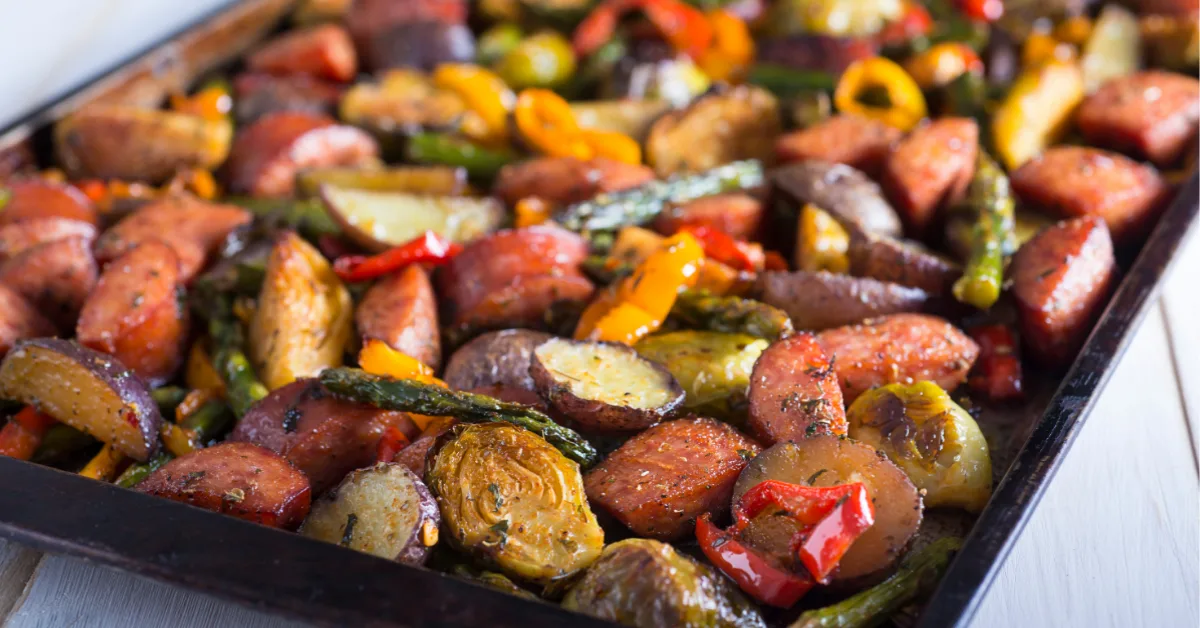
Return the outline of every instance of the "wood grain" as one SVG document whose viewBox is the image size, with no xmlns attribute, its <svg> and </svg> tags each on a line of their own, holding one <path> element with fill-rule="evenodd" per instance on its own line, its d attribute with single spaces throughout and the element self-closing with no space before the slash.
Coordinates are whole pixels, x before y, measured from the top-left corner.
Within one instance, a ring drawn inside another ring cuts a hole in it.
<svg viewBox="0 0 1200 628">
<path fill-rule="evenodd" d="M 8 615 L 22 602 L 27 584 L 35 572 L 42 557 L 41 553 L 5 540 L 0 539 L 0 626 Z"/>
</svg>

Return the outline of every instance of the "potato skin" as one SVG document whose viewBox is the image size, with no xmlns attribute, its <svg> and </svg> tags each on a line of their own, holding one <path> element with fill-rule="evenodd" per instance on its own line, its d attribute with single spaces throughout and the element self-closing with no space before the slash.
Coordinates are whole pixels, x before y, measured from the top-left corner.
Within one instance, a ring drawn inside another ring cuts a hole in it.
<svg viewBox="0 0 1200 628">
<path fill-rule="evenodd" d="M 782 123 L 778 100 L 767 91 L 753 86 L 739 86 L 724 92 L 701 97 L 683 111 L 666 113 L 653 124 L 645 143 L 646 160 L 660 177 L 679 172 L 692 172 L 706 170 L 725 163 L 742 159 L 758 159 L 767 164 L 774 162 L 774 143 L 782 131 Z"/>
<path fill-rule="evenodd" d="M 842 393 L 832 361 L 822 350 L 815 337 L 808 333 L 799 333 L 775 342 L 764 351 L 755 365 L 748 394 L 750 406 L 748 426 L 752 435 L 760 442 L 769 445 L 784 441 L 795 441 L 817 433 L 846 434 L 847 425 Z"/>
<path fill-rule="evenodd" d="M 955 263 L 916 244 L 882 236 L 852 230 L 848 252 L 851 274 L 919 289 L 934 297 L 949 295 L 954 282 L 961 276 L 961 268 Z"/>
<path fill-rule="evenodd" d="M 605 158 L 586 160 L 569 157 L 540 157 L 502 167 L 498 174 L 492 191 L 509 206 L 526 197 L 538 197 L 554 206 L 564 206 L 588 200 L 601 193 L 619 191 L 640 185 L 654 179 L 654 172 L 646 166 L 626 164 Z"/>
<path fill-rule="evenodd" d="M 807 160 L 776 168 L 769 176 L 777 200 L 782 200 L 798 208 L 809 202 L 828 212 L 844 225 L 879 234 L 895 237 L 901 235 L 901 222 L 899 216 L 886 199 L 880 187 L 862 172 L 847 165 L 815 160 Z"/>
<path fill-rule="evenodd" d="M 156 471 L 135 488 L 140 492 L 181 502 L 264 525 L 291 530 L 295 530 L 309 513 L 311 494 L 308 479 L 279 455 L 265 448 L 247 443 L 222 443 L 209 448 L 197 450 L 173 460 Z"/>
<path fill-rule="evenodd" d="M 306 74 L 340 82 L 352 81 L 357 72 L 357 58 L 353 43 L 348 32 L 343 27 L 333 24 L 325 24 L 311 28 L 290 32 L 270 41 L 247 58 L 246 63 L 249 70 L 280 74 Z"/>
<path fill-rule="evenodd" d="M 971 338 L 945 320 L 931 315 L 902 313 L 871 319 L 860 324 L 826 330 L 817 334 L 817 340 L 834 362 L 834 368 L 840 380 L 845 403 L 852 403 L 864 390 L 891 383 L 911 384 L 917 381 L 932 380 L 948 392 L 964 381 L 979 352 L 979 347 Z"/>
<path fill-rule="evenodd" d="M 182 363 L 190 328 L 188 310 L 182 302 L 178 258 L 169 244 L 154 240 L 146 242 L 115 260 L 107 266 L 83 306 L 76 329 L 76 338 L 84 345 L 115 356 L 153 386 L 168 381 Z"/>
<path fill-rule="evenodd" d="M 1090 147 L 1060 146 L 1051 148 L 1023 165 L 1013 173 L 1011 179 L 1013 190 L 1021 200 L 1062 218 L 1096 216 L 1104 219 L 1116 245 L 1135 242 L 1148 232 L 1170 190 L 1162 178 L 1152 167 L 1141 164 L 1121 155 Z"/>
<path fill-rule="evenodd" d="M 93 224 L 75 219 L 56 216 L 25 219 L 0 226 L 0 260 L 9 259 L 41 244 L 71 237 L 81 237 L 90 242 L 94 240 L 98 231 Z"/>
<path fill-rule="evenodd" d="M 54 325 L 47 319 L 20 293 L 0 283 L 0 359 L 19 341 L 31 338 L 51 336 L 56 333 Z"/>
<path fill-rule="evenodd" d="M 1200 113 L 1200 82 L 1193 77 L 1170 72 L 1150 70 L 1110 80 L 1083 101 L 1076 115 L 1077 126 L 1090 143 L 1144 157 L 1160 167 L 1168 167 L 1194 145 Z M 1145 96 L 1150 89 L 1159 96 L 1152 99 Z"/>
<path fill-rule="evenodd" d="M 0 264 L 0 282 L 15 290 L 35 305 L 41 313 L 52 320 L 60 330 L 69 330 L 74 328 L 80 310 L 97 281 L 98 273 L 96 262 L 92 255 L 90 241 L 83 237 L 75 236 L 38 245 Z"/>
<path fill-rule="evenodd" d="M 54 217 L 81 221 L 94 226 L 98 224 L 98 214 L 90 199 L 72 185 L 38 179 L 13 180 L 6 184 L 10 196 L 0 213 L 0 225 L 23 222 L 33 219 Z"/>
<path fill-rule="evenodd" d="M 967 118 L 942 118 L 917 129 L 896 145 L 885 162 L 882 177 L 883 187 L 904 221 L 909 234 L 922 238 L 927 234 L 939 208 L 956 202 L 962 198 L 973 175 L 978 147 L 979 130 L 975 120 Z"/>
<path fill-rule="evenodd" d="M 379 280 L 369 289 L 356 309 L 355 319 L 359 334 L 366 339 L 379 339 L 395 349 L 419 360 L 435 370 L 441 367 L 441 345 L 436 298 L 427 273 L 420 265 L 411 265 L 402 271 L 391 274 Z"/>
<path fill-rule="evenodd" d="M 1059 223 L 1044 230 L 1019 249 L 1013 260 L 1010 271 L 1022 337 L 1027 351 L 1040 362 L 1052 366 L 1062 366 L 1069 363 L 1077 353 L 1104 307 L 1115 284 L 1117 272 L 1111 238 L 1103 221 L 1095 217 L 1085 217 Z"/>
<path fill-rule="evenodd" d="M 230 188 L 232 192 L 247 194 L 257 197 L 286 197 L 295 194 L 295 173 L 305 168 L 359 164 L 379 157 L 379 146 L 372 137 L 358 128 L 339 124 L 327 116 L 295 111 L 282 111 L 263 116 L 239 132 L 234 141 L 228 166 Z"/>
<path fill-rule="evenodd" d="M 239 422 L 227 440 L 231 442 L 248 442 L 265 447 L 282 455 L 309 477 L 315 494 L 319 495 L 342 480 L 349 471 L 366 466 L 375 461 L 377 445 L 386 430 L 391 427 L 399 428 L 408 438 L 417 438 L 418 430 L 405 413 L 381 410 L 367 404 L 354 403 L 331 395 L 314 379 L 300 379 L 276 390 L 251 408 Z"/>
<path fill-rule="evenodd" d="M 704 197 L 679 205 L 673 205 L 666 208 L 653 223 L 655 230 L 666 235 L 673 234 L 685 226 L 701 226 L 716 229 L 725 233 L 736 239 L 745 240 L 753 239 L 757 236 L 764 209 L 762 201 L 748 194 L 735 192 Z"/>
<path fill-rule="evenodd" d="M 600 464 L 586 474 L 584 481 L 589 501 L 612 515 L 639 536 L 668 541 L 685 537 L 693 528 L 695 518 L 705 513 L 719 514 L 727 511 L 733 485 L 749 458 L 758 453 L 760 447 L 729 426 L 705 417 L 670 421 L 654 426 L 628 440 Z"/>
<path fill-rule="evenodd" d="M 852 114 L 840 114 L 807 128 L 783 135 L 775 144 L 776 156 L 780 164 L 798 161 L 815 160 L 849 165 L 871 176 L 877 175 L 893 145 L 903 137 L 903 132 L 881 122 Z"/>
<path fill-rule="evenodd" d="M 865 319 L 902 312 L 919 312 L 926 308 L 929 298 L 924 290 L 864 277 L 853 277 L 821 271 L 816 272 L 796 271 L 792 272 L 768 271 L 759 275 L 756 287 L 758 299 L 787 313 L 796 328 L 802 330 L 820 330 L 859 322 Z"/>
<path fill-rule="evenodd" d="M 449 360 L 442 378 L 452 389 L 465 391 L 498 386 L 535 392 L 536 388 L 530 370 L 534 348 L 553 337 L 547 333 L 524 329 L 507 329 L 480 335 L 456 350 Z"/>
</svg>

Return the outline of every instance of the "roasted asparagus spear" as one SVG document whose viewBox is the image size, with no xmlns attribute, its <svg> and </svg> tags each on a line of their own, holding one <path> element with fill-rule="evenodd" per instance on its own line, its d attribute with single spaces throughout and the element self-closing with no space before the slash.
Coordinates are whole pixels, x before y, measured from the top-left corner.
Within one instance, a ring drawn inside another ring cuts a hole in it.
<svg viewBox="0 0 1200 628">
<path fill-rule="evenodd" d="M 989 309 L 999 297 L 1002 286 L 1005 256 L 1015 249 L 1015 232 L 1014 203 L 1008 179 L 997 163 L 980 150 L 975 174 L 968 191 L 968 204 L 977 214 L 970 236 L 969 257 L 962 277 L 953 285 L 953 294 L 958 301 L 983 309 Z"/>
</svg>

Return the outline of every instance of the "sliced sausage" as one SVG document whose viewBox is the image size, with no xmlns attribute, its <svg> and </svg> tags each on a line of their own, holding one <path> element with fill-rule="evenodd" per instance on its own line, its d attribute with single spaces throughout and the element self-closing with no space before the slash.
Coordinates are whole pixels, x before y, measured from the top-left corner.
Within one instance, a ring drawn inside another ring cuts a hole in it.
<svg viewBox="0 0 1200 628">
<path fill-rule="evenodd" d="M 5 284 L 22 295 L 61 330 L 65 331 L 73 329 L 79 312 L 97 280 L 98 268 L 92 254 L 89 240 L 79 235 L 38 245 L 0 264 L 0 284 Z"/>
<path fill-rule="evenodd" d="M 546 333 L 522 329 L 508 329 L 484 334 L 463 345 L 450 357 L 442 378 L 454 390 L 471 390 L 487 394 L 483 389 L 514 389 L 535 392 L 535 384 L 529 372 L 532 361 L 533 351 L 552 336 Z"/>
<path fill-rule="evenodd" d="M 183 285 L 180 279 L 178 258 L 170 245 L 158 240 L 150 240 L 113 261 L 104 269 L 95 288 L 84 303 L 76 329 L 76 337 L 81 344 L 114 356 L 152 385 L 168 381 L 182 362 L 188 338 L 189 326 L 188 311 L 180 296 Z"/>
<path fill-rule="evenodd" d="M 237 206 L 209 203 L 186 197 L 174 197 L 155 202 L 138 209 L 101 234 L 96 243 L 96 257 L 103 263 L 109 262 L 149 240 L 160 240 L 170 245 L 178 256 L 181 281 L 187 283 L 202 269 L 208 256 L 212 255 L 232 230 L 251 222 L 251 213 Z"/>
<path fill-rule="evenodd" d="M 329 115 L 335 111 L 343 90 L 341 86 L 316 79 L 307 75 L 276 76 L 263 73 L 241 73 L 233 80 L 234 100 L 234 113 L 239 125 L 247 125 L 268 114 L 281 111 L 297 111 L 317 115 Z"/>
<path fill-rule="evenodd" d="M 83 193 L 73 186 L 40 179 L 27 179 L 9 182 L 7 186 L 10 196 L 0 212 L 0 224 L 8 224 L 36 218 L 55 217 L 67 218 L 81 221 L 94 225 L 98 224 L 98 214 L 91 201 Z"/>
<path fill-rule="evenodd" d="M 55 216 L 40 218 L 30 218 L 0 226 L 0 260 L 11 258 L 40 244 L 70 237 L 80 236 L 90 242 L 96 237 L 97 228 L 91 223 L 71 218 Z"/>
<path fill-rule="evenodd" d="M 212 447 L 195 451 L 170 461 L 137 486 L 138 491 L 226 514 L 260 524 L 291 530 L 296 529 L 307 515 L 311 504 L 311 492 L 308 478 L 275 452 L 249 443 L 223 443 Z"/>
<path fill-rule="evenodd" d="M 395 68 L 410 68 L 429 73 L 442 63 L 473 62 L 476 56 L 475 37 L 467 25 L 460 23 L 447 23 L 433 19 L 380 26 L 367 31 L 351 28 L 361 63 L 365 69 L 377 71 Z M 400 6 L 405 3 L 392 3 Z"/>
<path fill-rule="evenodd" d="M 783 129 L 778 101 L 770 92 L 754 86 L 740 86 L 721 93 L 712 93 L 695 100 L 686 110 L 667 112 L 653 123 L 645 143 L 646 160 L 660 177 L 679 172 L 693 172 L 706 170 L 728 162 L 744 159 L 757 159 L 769 165 L 774 159 L 774 144 Z"/>
<path fill-rule="evenodd" d="M 916 244 L 888 237 L 852 230 L 848 252 L 851 273 L 856 276 L 866 277 L 920 289 L 933 296 L 949 294 L 954 283 L 961 275 L 961 268 L 955 263 Z"/>
<path fill-rule="evenodd" d="M 426 270 L 417 265 L 413 265 L 400 272 L 386 276 L 372 286 L 357 307 L 355 318 L 359 333 L 365 338 L 380 340 L 397 350 L 421 361 L 435 370 L 439 369 L 441 362 L 441 347 L 436 298 Z"/>
<path fill-rule="evenodd" d="M 1095 216 L 1105 220 L 1115 243 L 1119 245 L 1135 241 L 1147 232 L 1169 190 L 1161 176 L 1152 168 L 1115 153 L 1089 147 L 1060 146 L 1052 148 L 1020 167 L 1012 176 L 1012 187 L 1021 200 L 1064 218 Z"/>
<path fill-rule="evenodd" d="M 797 209 L 811 203 L 828 212 L 844 224 L 867 232 L 896 237 L 900 236 L 902 227 L 899 216 L 886 199 L 881 188 L 862 172 L 850 166 L 818 160 L 807 160 L 776 168 L 771 172 L 770 179 L 774 194 Z"/>
<path fill-rule="evenodd" d="M 388 427 L 397 427 L 409 438 L 416 438 L 419 432 L 408 416 L 400 412 L 382 410 L 370 405 L 348 401 L 329 394 L 315 379 L 301 379 L 275 390 L 253 407 L 239 422 L 230 436 L 229 441 L 253 443 L 280 454 L 308 476 L 314 492 L 319 494 L 337 484 L 349 471 L 369 465 L 375 461 L 378 443 Z"/>
<path fill-rule="evenodd" d="M 780 163 L 814 159 L 851 166 L 873 176 L 878 174 L 892 146 L 902 138 L 903 134 L 899 129 L 875 120 L 851 114 L 842 114 L 830 118 L 808 128 L 792 132 L 781 137 L 775 144 L 776 156 Z"/>
<path fill-rule="evenodd" d="M 1105 304 L 1115 280 L 1116 272 L 1112 241 L 1105 223 L 1097 217 L 1085 217 L 1059 223 L 1044 230 L 1023 246 L 1014 257 L 1011 268 L 1014 295 L 1017 302 L 1022 337 L 1029 353 L 1045 364 L 1059 366 L 1069 363 L 1082 345 Z"/>
<path fill-rule="evenodd" d="M 544 326 L 544 315 L 553 303 L 560 301 L 583 302 L 591 296 L 594 285 L 579 271 L 578 266 L 588 253 L 588 245 L 580 236 L 556 227 L 539 226 L 494 233 L 471 244 L 442 269 L 438 280 L 439 292 L 446 299 L 447 322 L 453 326 L 478 329 L 525 327 L 536 328 Z"/>
<path fill-rule="evenodd" d="M 857 325 L 841 327 L 820 332 L 816 338 L 834 363 L 834 368 L 841 382 L 845 403 L 850 404 L 863 392 L 871 388 L 892 383 L 910 384 L 929 379 L 949 391 L 964 381 L 979 352 L 979 347 L 972 339 L 946 320 L 932 315 L 904 313 L 873 319 Z"/>
<path fill-rule="evenodd" d="M 654 222 L 654 228 L 661 233 L 671 235 L 684 226 L 702 226 L 716 229 L 740 240 L 750 240 L 756 236 L 763 214 L 763 203 L 758 199 L 746 193 L 734 192 L 703 197 L 686 203 L 667 207 Z"/>
<path fill-rule="evenodd" d="M 608 512 L 638 535 L 666 541 L 682 538 L 693 528 L 695 518 L 705 513 L 718 514 L 728 509 L 733 486 L 748 460 L 758 453 L 760 447 L 728 425 L 706 418 L 696 418 L 665 422 L 650 428 L 627 441 L 584 477 L 585 490 L 590 503 Z"/>
<path fill-rule="evenodd" d="M 760 442 L 767 445 L 785 441 L 794 441 L 817 434 L 846 434 L 847 424 L 842 393 L 832 361 L 824 352 L 814 336 L 808 333 L 799 333 L 775 342 L 764 351 L 757 361 L 751 376 L 748 398 L 750 403 L 748 426 L 752 435 Z"/>
<path fill-rule="evenodd" d="M 1147 158 L 1160 167 L 1169 166 L 1190 148 L 1194 150 L 1194 142 L 1200 117 L 1200 81 L 1193 77 L 1162 71 L 1145 71 L 1128 76 L 1111 79 L 1084 100 L 1078 111 L 1076 119 L 1079 128 L 1089 143 Z"/>
<path fill-rule="evenodd" d="M 420 478 L 424 478 L 425 465 L 428 453 L 434 446 L 442 435 L 457 423 L 457 419 L 442 417 L 429 424 L 425 430 L 407 446 L 396 455 L 393 461 L 407 467 Z"/>
<path fill-rule="evenodd" d="M 239 132 L 235 138 L 228 163 L 229 182 L 232 192 L 249 194 L 258 197 L 283 197 L 293 195 L 297 171 L 306 168 L 345 165 L 355 165 L 378 158 L 379 148 L 375 140 L 365 132 L 355 127 L 337 124 L 334 120 L 326 116 L 294 111 L 283 111 L 264 116 Z"/>
<path fill-rule="evenodd" d="M 341 26 L 334 24 L 324 24 L 307 29 L 292 31 L 268 42 L 245 60 L 249 70 L 278 74 L 305 74 L 340 82 L 352 81 L 357 72 L 357 56 L 349 33 Z"/>
<path fill-rule="evenodd" d="M 900 214 L 910 234 L 920 238 L 926 235 L 938 209 L 961 199 L 973 175 L 978 147 L 978 126 L 974 120 L 967 118 L 942 118 L 915 130 L 895 147 L 884 163 L 882 182 L 885 191 Z"/>
<path fill-rule="evenodd" d="M 591 199 L 602 192 L 612 192 L 635 187 L 654 179 L 654 172 L 645 166 L 626 164 L 604 158 L 582 160 L 571 157 L 542 157 L 506 166 L 498 173 L 493 192 L 510 206 L 525 197 L 538 197 L 554 206 L 563 206 Z"/>
<path fill-rule="evenodd" d="M 826 272 L 776 272 L 760 273 L 757 285 L 758 299 L 765 303 L 781 309 L 788 314 L 797 330 L 818 330 L 850 324 L 888 314 L 923 311 L 929 300 L 927 293 L 920 289 L 863 277 L 854 277 Z"/>
<path fill-rule="evenodd" d="M 20 293 L 4 284 L 0 284 L 0 358 L 6 354 L 18 340 L 56 335 L 55 326 L 47 319 Z"/>
<path fill-rule="evenodd" d="M 756 43 L 757 51 L 756 60 L 761 63 L 776 64 L 799 70 L 819 71 L 838 76 L 854 62 L 875 56 L 878 51 L 878 45 L 871 37 L 843 37 L 805 33 L 765 39 Z"/>
<path fill-rule="evenodd" d="M 349 27 L 354 32 L 367 32 L 405 23 L 427 21 L 437 21 L 449 24 L 461 24 L 466 22 L 468 12 L 466 0 L 409 0 L 402 2 L 391 0 L 354 0 L 345 18 Z"/>
</svg>

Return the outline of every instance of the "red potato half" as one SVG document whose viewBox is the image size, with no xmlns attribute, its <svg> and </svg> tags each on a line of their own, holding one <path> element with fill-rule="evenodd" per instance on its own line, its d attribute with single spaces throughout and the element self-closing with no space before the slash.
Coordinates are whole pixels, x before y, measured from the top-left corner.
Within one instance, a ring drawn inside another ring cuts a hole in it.
<svg viewBox="0 0 1200 628">
<path fill-rule="evenodd" d="M 842 224 L 872 233 L 898 237 L 902 230 L 901 219 L 885 197 L 881 188 L 861 171 L 847 165 L 817 160 L 806 160 L 777 168 L 771 172 L 770 179 L 775 195 L 787 204 L 799 208 L 810 203 L 830 213 Z"/>
<path fill-rule="evenodd" d="M 466 391 L 495 387 L 535 392 L 535 384 L 530 372 L 534 349 L 553 337 L 546 333 L 523 329 L 508 329 L 483 334 L 463 345 L 450 357 L 442 378 L 452 389 Z"/>
<path fill-rule="evenodd" d="M 705 513 L 719 514 L 727 511 L 733 485 L 749 459 L 758 453 L 760 447 L 727 425 L 705 417 L 665 422 L 644 431 L 627 441 L 583 478 L 589 503 L 608 512 L 638 535 L 666 541 L 678 539 L 688 534 L 694 527 L 694 519 Z"/>
<path fill-rule="evenodd" d="M 860 536 L 845 554 L 833 575 L 834 582 L 852 586 L 869 584 L 887 575 L 913 539 L 921 523 L 923 511 L 921 494 L 903 471 L 872 447 L 843 437 L 831 436 L 816 436 L 795 442 L 780 443 L 762 452 L 748 464 L 737 480 L 732 494 L 734 502 L 753 487 L 766 480 L 775 480 L 802 485 L 824 487 L 855 482 L 863 482 L 875 509 L 875 523 Z M 792 534 L 772 534 L 770 529 L 760 528 L 749 539 L 753 545 L 789 553 L 787 547 L 778 548 L 779 539 L 790 540 Z M 776 517 L 783 524 L 790 518 Z"/>
<path fill-rule="evenodd" d="M 74 329 L 79 312 L 98 279 L 98 269 L 90 247 L 90 240 L 79 235 L 38 245 L 0 264 L 0 282 L 17 291 L 37 307 L 42 314 L 53 321 L 62 330 Z"/>
<path fill-rule="evenodd" d="M 632 347 L 612 343 L 586 342 L 552 338 L 534 349 L 530 372 L 539 393 L 557 414 L 568 418 L 582 427 L 599 431 L 627 431 L 644 429 L 672 416 L 683 404 L 684 391 L 669 371 L 661 365 L 642 357 Z"/>
<path fill-rule="evenodd" d="M 812 334 L 800 333 L 772 343 L 760 356 L 751 375 L 748 397 L 750 405 L 748 427 L 755 438 L 765 444 L 798 440 L 814 434 L 846 434 L 847 424 L 842 393 L 832 362 Z"/>
<path fill-rule="evenodd" d="M 432 231 L 454 242 L 465 243 L 476 239 L 499 228 L 504 218 L 503 208 L 495 199 L 429 195 L 392 191 L 381 191 L 347 188 L 326 184 L 320 186 L 320 195 L 330 213 L 350 239 L 366 249 L 377 252 L 405 244 L 428 231 Z"/>
<path fill-rule="evenodd" d="M 62 339 L 41 338 L 18 342 L 0 364 L 0 398 L 21 401 L 58 420 L 110 444 L 120 452 L 138 461 L 146 461 L 157 452 L 162 418 L 144 381 L 113 357 Z"/>
<path fill-rule="evenodd" d="M 54 217 L 77 220 L 93 225 L 98 223 L 97 211 L 90 200 L 74 186 L 38 179 L 12 181 L 6 184 L 10 196 L 0 212 L 0 226 L 40 218 Z"/>
<path fill-rule="evenodd" d="M 949 392 L 964 381 L 979 352 L 979 347 L 971 338 L 946 320 L 932 315 L 903 313 L 885 316 L 858 324 L 826 330 L 817 334 L 817 340 L 834 363 L 834 369 L 840 379 L 845 403 L 850 404 L 865 390 L 890 383 L 910 384 L 930 379 Z"/>
<path fill-rule="evenodd" d="M 1190 148 L 1194 150 L 1200 111 L 1200 82 L 1195 77 L 1163 71 L 1146 71 L 1110 80 L 1083 101 L 1076 115 L 1077 126 L 1090 143 L 1144 157 L 1161 167 L 1168 167 Z"/>
<path fill-rule="evenodd" d="M 381 463 L 375 466 L 353 471 L 333 490 L 327 493 L 316 502 L 300 530 L 303 535 L 404 564 L 418 565 L 423 563 L 438 540 L 441 517 L 435 499 L 421 480 L 403 464 Z"/>
<path fill-rule="evenodd" d="M 1069 363 L 1082 345 L 1105 304 L 1116 279 L 1116 268 L 1112 242 L 1104 222 L 1098 218 L 1080 218 L 1059 223 L 1044 230 L 1023 246 L 1014 257 L 1010 270 L 1017 305 L 1022 337 L 1029 353 L 1045 364 L 1059 366 Z"/>
<path fill-rule="evenodd" d="M 405 413 L 382 410 L 370 405 L 356 403 L 332 396 L 316 380 L 302 379 L 275 390 L 253 407 L 239 422 L 229 437 L 230 442 L 250 442 L 279 453 L 308 476 L 315 493 L 319 495 L 342 480 L 349 471 L 369 465 L 375 460 L 377 444 L 389 428 L 396 427 L 409 438 L 416 438 L 418 430 Z"/>
<path fill-rule="evenodd" d="M 282 111 L 263 116 L 237 134 L 227 167 L 231 191 L 258 197 L 285 197 L 293 195 L 295 190 L 295 177 L 298 171 L 308 168 L 360 164 L 374 161 L 379 156 L 379 148 L 375 140 L 367 133 L 355 127 L 338 124 L 327 116 L 294 111 Z"/>
<path fill-rule="evenodd" d="M 900 214 L 910 235 L 921 237 L 927 234 L 939 208 L 955 203 L 962 198 L 973 175 L 978 148 L 979 130 L 976 122 L 968 118 L 942 118 L 915 130 L 909 136 L 898 143 L 885 162 L 882 177 L 883 188 Z"/>
<path fill-rule="evenodd" d="M 419 265 L 412 265 L 402 271 L 382 278 L 369 289 L 356 309 L 355 320 L 359 335 L 367 339 L 379 339 L 394 349 L 419 360 L 437 371 L 441 366 L 441 347 L 436 298 L 427 272 Z"/>
<path fill-rule="evenodd" d="M 841 114 L 807 128 L 789 133 L 779 138 L 775 145 L 776 155 L 780 163 L 809 160 L 818 160 L 849 165 L 870 175 L 877 175 L 891 147 L 903 137 L 903 132 L 896 128 L 875 120 L 851 114 Z"/>
<path fill-rule="evenodd" d="M 281 74 L 305 74 L 340 82 L 352 81 L 357 72 L 357 56 L 350 35 L 343 27 L 333 24 L 324 24 L 312 28 L 290 32 L 270 41 L 247 58 L 246 63 L 249 70 Z"/>
<path fill-rule="evenodd" d="M 39 312 L 26 298 L 16 291 L 0 283 L 0 357 L 4 357 L 17 341 L 39 337 L 52 336 L 56 333 L 54 325 Z"/>
<path fill-rule="evenodd" d="M 224 443 L 195 451 L 173 460 L 154 472 L 135 489 L 140 492 L 181 502 L 267 526 L 295 530 L 309 513 L 311 492 L 308 479 L 279 455 L 265 448 L 247 443 Z"/>
<path fill-rule="evenodd" d="M 90 242 L 95 239 L 97 232 L 95 225 L 77 219 L 52 216 L 41 218 L 30 218 L 0 226 L 0 260 L 9 259 L 41 244 L 71 237 L 81 237 Z"/>
<path fill-rule="evenodd" d="M 110 263 L 101 275 L 95 288 L 89 295 L 82 308 L 76 330 L 76 337 L 81 344 L 115 356 L 154 386 L 169 380 L 182 362 L 189 332 L 188 311 L 181 298 L 182 285 L 177 256 L 169 245 L 160 241 L 148 241 Z"/>
</svg>

